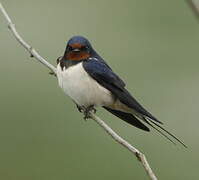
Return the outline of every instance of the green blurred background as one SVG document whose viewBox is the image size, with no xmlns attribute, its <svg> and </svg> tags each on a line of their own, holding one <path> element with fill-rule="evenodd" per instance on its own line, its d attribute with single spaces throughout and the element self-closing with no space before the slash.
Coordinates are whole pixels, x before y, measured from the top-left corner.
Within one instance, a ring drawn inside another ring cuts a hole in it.
<svg viewBox="0 0 199 180">
<path fill-rule="evenodd" d="M 184 180 L 188 179 L 195 180 L 199 179 L 199 134 L 198 130 L 199 122 L 198 116 L 199 108 L 199 29 L 198 22 L 184 0 L 153 1 L 127 0 L 120 1 L 112 0 L 84 0 L 80 1 L 66 0 L 49 1 L 45 0 L 19 0 L 15 1 L 1 0 L 23 38 L 33 46 L 43 56 L 54 64 L 57 57 L 63 54 L 67 40 L 74 35 L 82 35 L 87 37 L 99 53 L 128 84 L 127 87 L 141 103 L 164 123 L 164 127 L 171 131 L 185 142 L 190 148 L 186 149 L 179 145 L 175 146 L 155 132 L 147 133 L 133 127 L 121 121 L 100 108 L 97 114 L 123 137 L 145 153 L 154 171 L 161 180 L 176 179 Z M 56 78 L 48 74 L 48 70 L 29 55 L 16 41 L 8 30 L 4 18 L 0 15 L 0 108 L 0 180 L 61 180 L 70 179 L 97 180 L 106 179 L 113 180 L 148 179 L 140 163 L 125 149 L 117 144 L 92 120 L 84 121 L 81 114 L 77 112 L 75 106 L 58 86 Z"/>
</svg>

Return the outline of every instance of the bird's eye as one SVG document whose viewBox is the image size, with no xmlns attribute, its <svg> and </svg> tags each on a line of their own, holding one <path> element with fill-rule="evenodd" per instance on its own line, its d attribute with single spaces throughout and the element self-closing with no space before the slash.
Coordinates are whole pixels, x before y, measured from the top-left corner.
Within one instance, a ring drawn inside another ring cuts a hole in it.
<svg viewBox="0 0 199 180">
<path fill-rule="evenodd" d="M 68 50 L 71 51 L 74 49 L 70 46 L 68 46 Z"/>
<path fill-rule="evenodd" d="M 84 51 L 88 50 L 88 46 L 84 46 L 80 49 L 83 51 Z"/>
</svg>

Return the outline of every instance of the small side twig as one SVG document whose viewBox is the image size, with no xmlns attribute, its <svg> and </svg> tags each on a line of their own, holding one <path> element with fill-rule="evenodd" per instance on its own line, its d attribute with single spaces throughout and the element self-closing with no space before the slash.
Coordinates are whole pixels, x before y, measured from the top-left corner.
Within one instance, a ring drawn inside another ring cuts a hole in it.
<svg viewBox="0 0 199 180">
<path fill-rule="evenodd" d="M 197 17 L 199 21 L 199 0 L 186 0 L 189 6 L 190 6 L 196 17 L 196 19 Z"/>
<path fill-rule="evenodd" d="M 129 143 L 121 137 L 109 127 L 106 123 L 93 113 L 90 113 L 91 118 L 99 124 L 113 139 L 134 154 L 142 164 L 148 176 L 151 180 L 157 180 L 157 178 L 153 172 L 144 154 L 142 154 L 139 150 L 134 147 Z M 7 13 L 3 7 L 1 3 L 0 4 L 0 10 L 3 14 L 8 23 L 8 27 L 11 31 L 18 42 L 30 53 L 31 57 L 34 57 L 40 62 L 47 67 L 52 71 L 52 74 L 56 75 L 56 68 L 45 60 L 45 59 L 38 54 L 36 50 L 31 47 L 28 43 L 26 43 L 18 33 L 16 30 L 15 26 L 12 22 L 10 18 Z"/>
</svg>

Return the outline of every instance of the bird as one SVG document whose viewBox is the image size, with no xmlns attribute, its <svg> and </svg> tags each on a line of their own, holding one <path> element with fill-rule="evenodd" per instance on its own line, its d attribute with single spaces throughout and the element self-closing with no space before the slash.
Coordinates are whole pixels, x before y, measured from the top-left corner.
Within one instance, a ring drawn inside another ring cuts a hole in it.
<svg viewBox="0 0 199 180">
<path fill-rule="evenodd" d="M 183 142 L 171 133 L 162 127 L 163 123 L 160 121 L 143 107 L 130 93 L 126 88 L 125 82 L 119 77 L 99 54 L 95 50 L 87 38 L 80 36 L 74 36 L 67 42 L 64 54 L 57 59 L 57 77 L 59 85 L 67 96 L 69 96 L 76 105 L 79 111 L 84 113 L 84 118 L 87 119 L 91 111 L 95 113 L 97 107 L 102 107 L 109 112 L 126 122 L 142 130 L 149 132 L 151 127 L 157 131 L 173 143 L 176 144 L 174 139 L 185 147 L 187 147 Z"/>
</svg>

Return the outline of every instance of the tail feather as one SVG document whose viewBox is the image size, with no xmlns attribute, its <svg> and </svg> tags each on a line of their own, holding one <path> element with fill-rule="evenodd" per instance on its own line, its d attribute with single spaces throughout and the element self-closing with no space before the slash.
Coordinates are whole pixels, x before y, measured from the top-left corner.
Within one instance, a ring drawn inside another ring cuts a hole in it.
<svg viewBox="0 0 199 180">
<path fill-rule="evenodd" d="M 160 122 L 158 121 L 155 122 L 154 119 L 148 118 L 141 115 L 139 117 L 132 115 L 134 114 L 123 112 L 118 110 L 114 110 L 110 108 L 106 107 L 104 107 L 106 110 L 123 120 L 128 123 L 138 128 L 146 131 L 150 131 L 150 129 L 144 124 L 139 120 L 142 120 L 147 124 L 154 129 L 171 142 L 176 145 L 176 144 L 171 137 L 174 138 L 174 139 L 185 147 L 187 148 L 187 146 L 179 139 L 171 133 L 158 124 L 156 124 Z M 163 132 L 161 131 L 162 129 L 163 131 Z"/>
<path fill-rule="evenodd" d="M 118 117 L 128 123 L 138 128 L 146 131 L 150 131 L 150 129 L 146 126 L 134 116 L 132 114 L 123 112 L 121 111 L 111 109 L 107 107 L 104 107 L 106 110 Z"/>
<path fill-rule="evenodd" d="M 181 144 L 185 147 L 187 148 L 187 146 L 179 139 L 171 133 L 158 124 L 153 121 L 149 121 L 151 122 L 150 124 L 146 119 L 147 118 L 143 118 L 144 121 L 149 125 L 156 130 L 161 134 L 167 138 L 168 139 L 175 144 L 171 139 L 158 129 L 155 127 L 156 126 L 162 130 L 172 137 Z M 155 126 L 154 126 L 151 124 L 152 122 Z"/>
<path fill-rule="evenodd" d="M 144 118 L 143 119 L 147 124 L 153 128 L 163 136 L 175 145 L 177 144 L 169 137 L 157 128 L 154 126 L 148 121 Z"/>
</svg>

